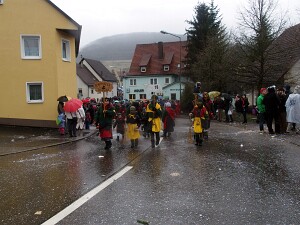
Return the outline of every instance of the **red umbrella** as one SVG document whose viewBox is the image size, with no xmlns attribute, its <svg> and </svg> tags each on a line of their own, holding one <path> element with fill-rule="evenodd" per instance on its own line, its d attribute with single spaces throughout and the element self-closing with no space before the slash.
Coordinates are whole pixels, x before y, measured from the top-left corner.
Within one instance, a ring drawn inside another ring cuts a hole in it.
<svg viewBox="0 0 300 225">
<path fill-rule="evenodd" d="M 89 103 L 90 101 L 90 99 L 82 99 L 81 101 L 85 104 Z"/>
<path fill-rule="evenodd" d="M 66 102 L 64 106 L 65 113 L 66 112 L 76 112 L 82 105 L 83 104 L 81 100 L 74 98 L 72 98 L 72 99 Z"/>
</svg>

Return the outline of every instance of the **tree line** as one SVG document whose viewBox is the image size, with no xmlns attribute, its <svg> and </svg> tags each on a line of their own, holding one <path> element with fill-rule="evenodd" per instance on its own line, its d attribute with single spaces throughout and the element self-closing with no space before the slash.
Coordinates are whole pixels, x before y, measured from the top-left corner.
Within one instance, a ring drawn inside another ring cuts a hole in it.
<svg viewBox="0 0 300 225">
<path fill-rule="evenodd" d="M 189 77 L 192 82 L 202 81 L 203 91 L 217 91 L 234 94 L 235 93 L 244 93 L 249 90 L 258 90 L 262 87 L 266 87 L 272 85 L 283 85 L 283 80 L 273 76 L 274 72 L 279 66 L 277 60 L 279 52 L 276 40 L 279 36 L 286 28 L 288 22 L 286 15 L 282 15 L 276 14 L 277 5 L 274 0 L 249 0 L 247 5 L 239 13 L 239 28 L 237 34 L 229 33 L 223 24 L 219 9 L 212 0 L 210 4 L 198 3 L 194 9 L 194 15 L 192 20 L 186 21 L 190 27 L 186 29 L 187 39 L 187 56 L 184 62 L 186 66 L 183 75 Z M 182 95 L 183 100 L 191 97 L 193 88 L 188 86 Z"/>
</svg>

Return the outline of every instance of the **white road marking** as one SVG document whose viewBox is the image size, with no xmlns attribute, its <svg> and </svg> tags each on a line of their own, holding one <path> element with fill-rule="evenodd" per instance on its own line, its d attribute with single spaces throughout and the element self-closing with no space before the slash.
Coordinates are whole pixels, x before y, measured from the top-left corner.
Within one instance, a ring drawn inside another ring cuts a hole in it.
<svg viewBox="0 0 300 225">
<path fill-rule="evenodd" d="M 70 214 L 89 200 L 97 194 L 115 181 L 119 178 L 121 177 L 133 167 L 131 166 L 127 166 L 122 170 L 105 181 L 80 198 L 64 209 L 52 217 L 48 220 L 43 223 L 42 225 L 52 225 L 56 224 Z"/>
</svg>

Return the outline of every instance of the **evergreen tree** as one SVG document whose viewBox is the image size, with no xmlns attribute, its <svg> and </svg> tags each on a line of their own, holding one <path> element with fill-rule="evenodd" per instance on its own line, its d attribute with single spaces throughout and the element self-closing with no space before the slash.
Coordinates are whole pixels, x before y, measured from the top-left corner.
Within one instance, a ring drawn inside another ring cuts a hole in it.
<svg viewBox="0 0 300 225">
<path fill-rule="evenodd" d="M 210 90 L 214 89 L 222 91 L 226 88 L 226 78 L 228 77 L 227 66 L 224 61 L 224 57 L 226 54 L 228 44 L 227 35 L 224 27 L 221 22 L 221 18 L 219 15 L 219 11 L 212 0 L 209 6 L 204 3 L 198 4 L 195 8 L 195 15 L 192 21 L 186 21 L 192 26 L 186 30 L 187 34 L 187 66 L 188 64 L 187 72 L 193 81 L 201 81 L 205 90 Z"/>
</svg>

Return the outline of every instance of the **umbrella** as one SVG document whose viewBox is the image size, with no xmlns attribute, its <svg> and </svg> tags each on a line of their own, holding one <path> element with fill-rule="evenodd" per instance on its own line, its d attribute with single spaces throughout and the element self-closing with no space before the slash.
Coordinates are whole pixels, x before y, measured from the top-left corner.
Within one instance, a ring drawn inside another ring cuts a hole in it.
<svg viewBox="0 0 300 225">
<path fill-rule="evenodd" d="M 74 98 L 66 102 L 64 108 L 65 112 L 76 112 L 82 105 L 83 104 L 81 100 Z"/>
<path fill-rule="evenodd" d="M 81 101 L 85 104 L 89 103 L 90 101 L 90 99 L 82 99 Z"/>
<path fill-rule="evenodd" d="M 222 95 L 220 96 L 225 97 L 223 98 L 229 101 L 232 101 L 232 97 L 230 95 L 226 93 L 222 93 Z"/>
<path fill-rule="evenodd" d="M 221 94 L 220 92 L 216 91 L 212 91 L 208 93 L 209 97 L 211 98 L 215 98 Z"/>
<path fill-rule="evenodd" d="M 57 101 L 62 102 L 66 102 L 70 100 L 71 98 L 65 95 L 66 96 L 60 96 L 57 100 Z"/>
</svg>

